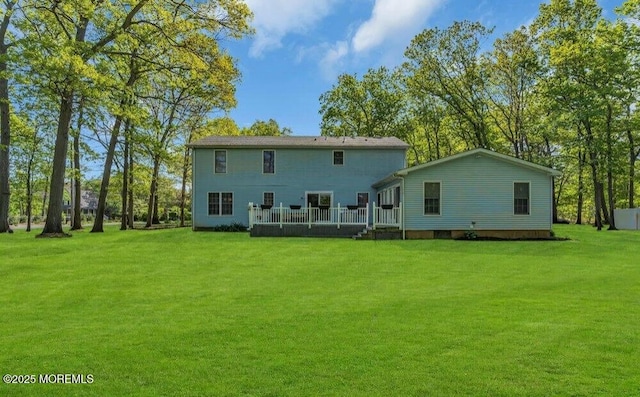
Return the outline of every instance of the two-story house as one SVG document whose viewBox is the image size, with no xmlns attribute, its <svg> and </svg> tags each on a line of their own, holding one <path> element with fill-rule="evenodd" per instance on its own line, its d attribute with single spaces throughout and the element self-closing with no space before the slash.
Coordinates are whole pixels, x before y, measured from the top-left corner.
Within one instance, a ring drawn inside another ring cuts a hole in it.
<svg viewBox="0 0 640 397">
<path fill-rule="evenodd" d="M 377 198 L 373 184 L 396 171 L 406 167 L 407 144 L 395 137 L 386 138 L 298 136 L 210 136 L 188 145 L 192 148 L 193 164 L 192 217 L 194 230 L 205 230 L 220 225 L 239 223 L 253 227 L 256 220 L 283 223 L 284 235 L 327 235 L 326 231 L 338 228 L 324 226 L 342 221 L 341 234 L 349 234 L 349 223 L 357 229 L 371 222 L 372 212 L 367 210 Z"/>
<path fill-rule="evenodd" d="M 282 137 L 212 136 L 193 143 L 193 186 L 192 213 L 194 230 L 204 230 L 237 222 L 249 227 L 252 236 L 350 236 L 369 228 L 396 228 L 396 238 L 462 237 L 470 233 L 481 237 L 520 238 L 545 238 L 551 235 L 553 204 L 553 178 L 562 174 L 553 169 L 485 149 L 475 149 L 408 168 L 405 163 L 408 145 L 397 138 L 354 138 L 286 136 Z"/>
</svg>

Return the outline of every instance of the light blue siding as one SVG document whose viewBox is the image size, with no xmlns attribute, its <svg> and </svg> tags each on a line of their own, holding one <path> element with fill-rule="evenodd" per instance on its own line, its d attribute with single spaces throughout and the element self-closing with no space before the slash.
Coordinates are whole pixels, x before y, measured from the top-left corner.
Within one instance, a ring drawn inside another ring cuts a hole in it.
<svg viewBox="0 0 640 397">
<path fill-rule="evenodd" d="M 468 230 L 474 221 L 476 230 L 550 230 L 552 219 L 552 177 L 544 172 L 515 164 L 482 154 L 477 154 L 413 171 L 405 176 L 405 224 L 407 230 Z M 424 182 L 441 182 L 440 215 L 424 215 Z M 530 186 L 529 215 L 514 215 L 513 190 L 513 182 L 529 182 Z"/>
<path fill-rule="evenodd" d="M 214 174 L 214 148 L 193 148 L 193 228 L 205 228 L 237 222 L 248 225 L 248 203 L 262 204 L 263 192 L 275 192 L 274 206 L 282 203 L 285 207 L 294 204 L 305 206 L 306 192 L 333 192 L 333 206 L 339 203 L 343 206 L 357 204 L 357 192 L 369 192 L 370 202 L 375 201 L 375 191 L 372 184 L 405 166 L 405 149 L 311 148 L 227 148 L 227 169 L 225 174 Z M 209 192 L 233 192 L 233 216 L 208 216 L 207 197 Z M 275 150 L 275 174 L 263 174 L 263 150 Z M 333 165 L 333 150 L 344 150 L 344 165 Z"/>
</svg>

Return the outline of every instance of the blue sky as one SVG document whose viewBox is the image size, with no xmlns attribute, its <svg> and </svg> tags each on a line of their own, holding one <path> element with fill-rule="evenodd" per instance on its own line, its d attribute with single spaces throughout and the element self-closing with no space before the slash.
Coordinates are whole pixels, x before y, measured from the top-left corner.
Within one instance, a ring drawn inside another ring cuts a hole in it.
<svg viewBox="0 0 640 397">
<path fill-rule="evenodd" d="M 245 0 L 254 13 L 253 25 L 256 31 L 255 35 L 242 41 L 224 43 L 230 52 L 237 60 L 243 79 L 237 87 L 238 106 L 229 114 L 240 127 L 250 126 L 254 121 L 273 118 L 283 127 L 290 127 L 295 135 L 320 135 L 319 97 L 336 83 L 338 75 L 345 73 L 363 75 L 368 69 L 383 66 L 392 68 L 402 63 L 404 51 L 414 36 L 425 29 L 435 27 L 444 29 L 457 20 L 479 21 L 488 27 L 495 27 L 494 39 L 531 22 L 537 15 L 540 2 L 536 0 L 369 0 Z M 598 0 L 608 17 L 613 16 L 613 10 L 624 0 Z M 487 45 L 490 49 L 493 39 Z"/>
</svg>

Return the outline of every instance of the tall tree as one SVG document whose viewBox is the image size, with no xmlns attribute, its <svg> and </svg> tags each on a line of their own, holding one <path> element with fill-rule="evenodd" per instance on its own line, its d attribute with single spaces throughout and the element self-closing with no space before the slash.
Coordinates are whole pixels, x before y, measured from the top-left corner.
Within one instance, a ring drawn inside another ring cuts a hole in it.
<svg viewBox="0 0 640 397">
<path fill-rule="evenodd" d="M 250 127 L 244 128 L 239 132 L 243 135 L 258 136 L 284 136 L 291 135 L 292 131 L 287 127 L 281 127 L 275 119 L 269 119 L 268 121 L 256 120 Z M 232 128 L 227 131 L 233 131 L 232 125 L 220 125 L 224 129 L 217 132 L 216 135 L 226 135 L 225 129 Z M 216 123 L 224 123 L 226 119 L 218 119 Z"/>
<path fill-rule="evenodd" d="M 406 109 L 405 97 L 402 88 L 402 77 L 398 71 L 390 72 L 385 66 L 377 69 L 369 69 L 359 81 L 357 75 L 344 74 L 338 77 L 338 83 L 320 97 L 321 134 L 328 136 L 397 136 L 400 132 L 399 126 Z"/>
<path fill-rule="evenodd" d="M 117 39 L 127 35 L 132 25 L 142 22 L 135 20 L 136 15 L 150 0 L 131 1 L 133 0 L 68 3 L 53 1 L 42 3 L 34 8 L 25 19 L 29 27 L 25 29 L 24 52 L 28 54 L 32 73 L 47 82 L 52 91 L 57 97 L 59 105 L 58 119 L 50 185 L 50 197 L 45 225 L 41 235 L 65 235 L 62 229 L 62 211 L 66 165 L 70 126 L 77 92 L 85 90 L 102 77 L 93 61 L 97 55 L 104 51 Z"/>
<path fill-rule="evenodd" d="M 627 187 L 627 204 L 629 208 L 635 208 L 635 193 L 636 163 L 640 155 L 640 116 L 637 110 L 637 101 L 639 96 L 638 87 L 640 87 L 640 60 L 637 55 L 640 51 L 640 26 L 636 23 L 640 18 L 640 0 L 627 0 L 623 4 L 617 11 L 626 19 L 617 21 L 622 34 L 615 37 L 619 40 L 618 44 L 622 46 L 628 55 L 627 60 L 630 64 L 630 71 L 623 76 L 628 81 L 625 85 L 627 89 L 627 97 L 624 121 L 624 129 L 626 137 L 628 158 Z"/>
<path fill-rule="evenodd" d="M 106 156 L 97 214 L 92 232 L 103 232 L 102 211 L 105 207 L 111 167 L 122 123 L 125 118 L 125 108 L 134 105 L 131 100 L 136 82 L 146 74 L 151 81 L 151 89 L 145 104 L 167 101 L 172 102 L 174 98 L 168 99 L 164 92 L 175 93 L 175 88 L 182 90 L 179 96 L 179 102 L 196 93 L 207 93 L 201 96 L 209 99 L 209 110 L 221 105 L 225 108 L 236 100 L 233 97 L 233 84 L 238 76 L 231 57 L 219 50 L 218 41 L 222 36 L 238 38 L 250 31 L 246 20 L 250 14 L 245 5 L 236 1 L 229 2 L 203 3 L 187 5 L 183 2 L 168 3 L 150 13 L 142 11 L 140 16 L 157 19 L 150 29 L 131 28 L 136 39 L 125 43 L 131 48 L 115 53 L 128 55 L 129 71 L 120 105 L 116 115 Z M 175 131 L 174 119 L 175 111 L 171 111 L 167 128 L 153 138 L 157 140 L 148 146 L 153 147 L 154 172 L 151 190 L 155 190 L 163 150 L 170 141 Z M 148 124 L 152 129 L 163 121 L 156 119 Z M 184 80 L 189 80 L 191 85 L 188 93 L 184 88 Z M 153 113 L 157 107 L 152 106 L 148 108 Z M 231 100 L 227 100 L 230 93 Z"/>
<path fill-rule="evenodd" d="M 595 223 L 600 231 L 604 219 L 606 223 L 609 214 L 605 203 L 600 169 L 603 161 L 605 140 L 599 132 L 601 127 L 608 125 L 610 120 L 606 102 L 598 90 L 601 84 L 603 65 L 597 63 L 602 61 L 596 42 L 598 24 L 601 20 L 601 9 L 594 0 L 551 0 L 549 4 L 541 4 L 539 15 L 534 22 L 533 27 L 548 72 L 542 86 L 547 96 L 554 99 L 554 112 L 568 114 L 570 119 L 582 126 L 577 130 L 582 134 L 575 139 L 582 144 L 587 154 L 587 160 L 590 167 L 594 193 L 595 213 Z"/>
<path fill-rule="evenodd" d="M 408 77 L 408 83 L 413 90 L 425 96 L 431 95 L 446 103 L 451 115 L 457 118 L 459 126 L 458 132 L 469 147 L 492 148 L 493 141 L 488 124 L 488 100 L 485 87 L 487 76 L 479 61 L 481 46 L 492 32 L 479 23 L 465 21 L 453 23 L 449 28 L 442 30 L 435 28 L 425 30 L 415 37 L 405 52 L 406 61 L 404 67 Z"/>
<path fill-rule="evenodd" d="M 79 105 L 79 109 L 75 131 L 72 131 L 73 140 L 72 147 L 72 159 L 73 163 L 72 170 L 72 180 L 71 187 L 72 203 L 71 230 L 82 230 L 81 213 L 81 203 L 82 199 L 81 188 L 81 180 L 80 159 L 81 155 L 80 150 L 80 142 L 81 132 L 83 128 L 84 116 L 84 96 L 81 96 Z"/>
<path fill-rule="evenodd" d="M 9 213 L 10 191 L 9 176 L 10 158 L 9 151 L 11 138 L 10 123 L 10 106 L 9 99 L 8 52 L 10 45 L 8 42 L 8 36 L 11 19 L 17 1 L 13 0 L 6 0 L 2 2 L 3 8 L 3 15 L 0 24 L 0 233 L 11 231 L 8 219 Z"/>
<path fill-rule="evenodd" d="M 532 40 L 526 28 L 522 27 L 518 30 L 507 34 L 502 38 L 495 40 L 494 49 L 487 57 L 484 66 L 487 70 L 489 79 L 487 86 L 488 97 L 492 106 L 489 116 L 495 126 L 511 146 L 511 150 L 515 157 L 531 160 L 527 153 L 530 149 L 529 144 L 530 134 L 533 130 L 532 126 L 538 120 L 533 120 L 529 107 L 540 72 L 537 54 Z"/>
</svg>

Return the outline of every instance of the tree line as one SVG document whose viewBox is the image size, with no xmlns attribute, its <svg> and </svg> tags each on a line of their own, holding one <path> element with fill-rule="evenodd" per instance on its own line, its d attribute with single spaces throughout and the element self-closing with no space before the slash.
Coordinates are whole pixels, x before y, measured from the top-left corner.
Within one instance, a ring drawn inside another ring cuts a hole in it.
<svg viewBox="0 0 640 397">
<path fill-rule="evenodd" d="M 321 133 L 330 136 L 397 136 L 410 144 L 409 162 L 413 164 L 429 161 L 474 148 L 482 147 L 555 168 L 564 174 L 554 182 L 554 220 L 569 219 L 577 223 L 592 222 L 600 229 L 605 224 L 615 230 L 614 208 L 635 207 L 637 160 L 640 155 L 640 120 L 638 111 L 640 67 L 640 0 L 627 0 L 616 9 L 616 18 L 606 19 L 596 0 L 553 0 L 540 5 L 539 13 L 530 26 L 524 26 L 497 39 L 490 45 L 493 30 L 476 22 L 465 21 L 455 22 L 446 29 L 430 28 L 417 35 L 406 49 L 402 65 L 392 70 L 385 67 L 371 69 L 362 76 L 343 74 L 332 88 L 320 97 Z"/>
<path fill-rule="evenodd" d="M 0 232 L 11 231 L 8 219 L 10 211 L 25 211 L 31 221 L 34 197 L 39 203 L 45 222 L 42 235 L 63 235 L 63 204 L 68 195 L 65 191 L 66 180 L 72 180 L 75 207 L 71 229 L 81 228 L 80 197 L 84 159 L 100 162 L 103 170 L 99 181 L 97 214 L 91 232 L 102 232 L 113 167 L 117 165 L 123 228 L 132 227 L 136 179 L 144 177 L 148 183 L 147 226 L 157 217 L 158 187 L 163 169 L 174 167 L 183 178 L 181 196 L 183 210 L 187 192 L 184 184 L 188 174 L 188 157 L 181 148 L 196 136 L 210 129 L 209 115 L 215 112 L 224 112 L 235 106 L 235 86 L 240 76 L 235 60 L 220 46 L 223 40 L 239 39 L 252 33 L 249 23 L 252 14 L 245 3 L 239 0 L 192 1 L 176 0 L 93 0 L 65 1 L 3 0 L 0 21 Z"/>
<path fill-rule="evenodd" d="M 41 235 L 62 235 L 64 201 L 74 203 L 71 229 L 82 228 L 80 209 L 80 186 L 90 184 L 98 193 L 98 211 L 91 231 L 102 232 L 105 213 L 120 213 L 122 230 L 133 227 L 134 215 L 143 216 L 147 227 L 157 221 L 159 202 L 175 204 L 184 226 L 189 199 L 190 157 L 185 144 L 206 135 L 285 135 L 293 133 L 273 120 L 255 122 L 252 126 L 241 128 L 228 117 L 210 118 L 235 106 L 235 85 L 241 78 L 234 59 L 222 48 L 221 41 L 239 39 L 252 33 L 249 23 L 252 13 L 241 0 L 190 1 L 178 0 L 92 0 L 68 1 L 1 0 L 0 31 L 0 232 L 10 231 L 9 214 L 18 213 L 47 220 Z M 638 95 L 640 36 L 640 0 L 626 0 L 616 10 L 616 17 L 607 19 L 595 0 L 552 0 L 542 4 L 533 23 L 491 41 L 493 30 L 477 22 L 459 21 L 446 28 L 427 28 L 413 39 L 405 51 L 403 63 L 396 68 L 372 68 L 362 76 L 345 74 L 320 98 L 321 134 L 335 136 L 397 136 L 410 144 L 409 163 L 418 164 L 479 146 L 559 169 L 564 174 L 554 182 L 554 217 L 615 228 L 614 208 L 635 207 L 637 160 L 640 155 Z M 101 164 L 101 176 L 86 181 L 86 162 Z"/>
</svg>

